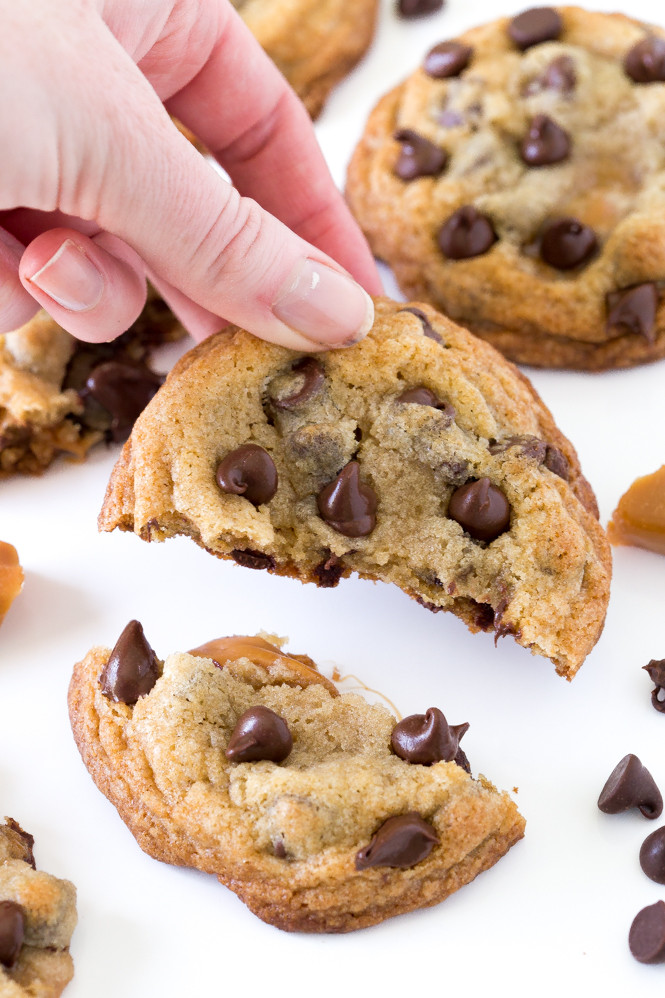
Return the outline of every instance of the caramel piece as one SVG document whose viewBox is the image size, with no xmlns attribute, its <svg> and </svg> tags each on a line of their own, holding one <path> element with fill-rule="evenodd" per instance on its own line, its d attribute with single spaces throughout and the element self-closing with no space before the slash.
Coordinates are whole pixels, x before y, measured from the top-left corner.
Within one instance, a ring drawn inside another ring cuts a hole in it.
<svg viewBox="0 0 665 998">
<path fill-rule="evenodd" d="M 665 554 L 665 465 L 652 474 L 638 478 L 620 499 L 607 528 L 608 535 L 612 544 L 638 546 L 660 554 Z"/>
<path fill-rule="evenodd" d="M 292 656 L 282 652 L 279 648 L 259 636 L 232 636 L 218 639 L 207 642 L 191 650 L 190 654 L 200 657 L 210 658 L 221 667 L 229 661 L 245 658 L 264 668 L 271 674 L 280 669 L 280 663 L 285 664 L 293 675 L 282 680 L 289 685 L 302 685 L 319 684 L 323 686 L 334 696 L 340 695 L 332 682 L 318 672 L 314 662 L 307 656 Z"/>
<path fill-rule="evenodd" d="M 17 551 L 11 544 L 0 541 L 0 624 L 1 624 L 14 599 L 22 589 L 24 578 L 23 572 L 19 563 Z"/>
</svg>

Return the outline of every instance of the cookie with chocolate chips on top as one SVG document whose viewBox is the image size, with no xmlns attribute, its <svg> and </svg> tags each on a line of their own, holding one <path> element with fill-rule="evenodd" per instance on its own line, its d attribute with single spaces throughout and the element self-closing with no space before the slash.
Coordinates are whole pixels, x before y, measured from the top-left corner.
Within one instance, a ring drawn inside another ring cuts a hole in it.
<svg viewBox="0 0 665 998">
<path fill-rule="evenodd" d="M 665 163 L 660 124 L 665 116 L 665 31 L 621 15 L 592 12 L 575 7 L 538 7 L 488 24 L 432 46 L 413 75 L 383 98 L 371 114 L 348 171 L 347 198 L 376 255 L 393 267 L 399 285 L 408 296 L 431 302 L 515 361 L 540 366 L 596 370 L 625 367 L 665 357 Z"/>
<path fill-rule="evenodd" d="M 524 833 L 524 821 L 509 795 L 496 790 L 484 776 L 473 778 L 460 742 L 469 724 L 450 725 L 438 707 L 398 721 L 383 705 L 372 705 L 356 694 L 341 694 L 307 656 L 286 654 L 279 639 L 270 636 L 221 638 L 159 661 L 138 624 L 133 620 L 113 649 L 96 647 L 75 667 L 69 690 L 70 717 L 76 742 L 95 783 L 115 806 L 143 850 L 157 859 L 213 873 L 263 920 L 290 932 L 345 932 L 372 925 L 399 914 L 436 904 L 497 862 Z"/>
<path fill-rule="evenodd" d="M 513 636 L 522 645 L 553 660 L 559 673 L 571 678 L 600 635 L 608 599 L 610 571 L 609 546 L 598 521 L 593 493 L 581 472 L 577 456 L 526 379 L 489 346 L 426 306 L 378 299 L 374 327 L 365 340 L 351 348 L 304 357 L 235 329 L 214 336 L 182 358 L 137 424 L 113 472 L 99 521 L 101 530 L 131 530 L 144 540 L 160 541 L 177 534 L 187 534 L 208 551 L 249 568 L 262 569 L 331 587 L 351 573 L 396 584 L 430 610 L 451 610 L 472 629 Z"/>
</svg>

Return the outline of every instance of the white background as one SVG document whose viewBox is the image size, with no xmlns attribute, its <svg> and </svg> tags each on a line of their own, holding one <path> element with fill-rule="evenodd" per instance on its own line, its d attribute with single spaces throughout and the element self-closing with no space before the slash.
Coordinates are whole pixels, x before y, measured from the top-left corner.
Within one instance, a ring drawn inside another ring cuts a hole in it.
<svg viewBox="0 0 665 998">
<path fill-rule="evenodd" d="M 472 635 L 452 616 L 430 614 L 395 589 L 352 579 L 327 592 L 216 560 L 183 538 L 149 546 L 132 535 L 97 535 L 96 518 L 117 449 L 101 447 L 81 466 L 60 461 L 41 478 L 0 482 L 0 538 L 16 545 L 26 574 L 25 586 L 0 630 L 0 815 L 9 814 L 35 835 L 37 866 L 76 883 L 80 921 L 71 946 L 77 971 L 66 998 L 142 998 L 249 993 L 270 995 L 431 993 L 544 995 L 564 990 L 575 996 L 594 986 L 609 995 L 663 994 L 665 969 L 635 963 L 627 948 L 627 932 L 637 910 L 665 897 L 665 889 L 647 879 L 638 865 L 639 845 L 665 818 L 649 823 L 638 812 L 609 817 L 596 810 L 597 795 L 613 767 L 626 752 L 637 753 L 665 792 L 665 718 L 650 706 L 650 680 L 640 667 L 665 655 L 665 558 L 635 549 L 615 549 L 612 597 L 604 635 L 571 685 L 555 675 L 553 666 L 504 639 L 495 650 L 490 635 Z M 73 664 L 95 643 L 112 645 L 129 619 L 137 617 L 160 657 L 226 634 L 266 630 L 290 636 L 290 649 L 357 676 L 389 697 L 406 714 L 439 705 L 452 723 L 471 722 L 463 744 L 475 773 L 484 772 L 502 789 L 519 788 L 516 799 L 527 820 L 527 836 L 498 865 L 442 905 L 342 937 L 287 935 L 262 923 L 212 877 L 159 864 L 142 853 L 106 799 L 97 791 L 80 760 L 67 723 L 66 690 Z M 665 462 L 665 362 L 632 371 L 596 375 L 531 371 L 533 382 L 580 453 L 582 465 L 598 496 L 603 524 L 634 477 L 654 471 Z M 337 182 L 377 97 L 413 69 L 430 46 L 486 19 L 523 9 L 524 3 L 450 0 L 444 11 L 419 21 L 400 22 L 384 2 L 376 43 L 360 67 L 337 89 L 316 127 Z M 665 20 L 659 0 L 616 0 L 625 11 L 652 21 Z"/>
</svg>

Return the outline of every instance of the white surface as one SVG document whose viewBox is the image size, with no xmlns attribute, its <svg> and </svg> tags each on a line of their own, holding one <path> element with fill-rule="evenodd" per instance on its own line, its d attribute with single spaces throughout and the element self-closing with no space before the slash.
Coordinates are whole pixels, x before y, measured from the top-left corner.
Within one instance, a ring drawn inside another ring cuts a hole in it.
<svg viewBox="0 0 665 998">
<path fill-rule="evenodd" d="M 665 821 L 648 822 L 637 813 L 611 817 L 597 811 L 596 798 L 611 769 L 627 751 L 637 753 L 665 791 L 665 718 L 650 706 L 651 683 L 640 666 L 665 655 L 663 620 L 665 558 L 633 549 L 617 549 L 611 606 L 603 636 L 572 685 L 556 676 L 552 665 L 503 639 L 495 650 L 490 635 L 470 635 L 453 616 L 429 614 L 395 589 L 350 579 L 330 592 L 219 562 L 183 539 L 148 546 L 129 534 L 97 535 L 95 519 L 117 450 L 101 448 L 84 465 L 57 464 L 41 479 L 0 482 L 0 538 L 16 545 L 27 576 L 25 586 L 0 631 L 0 815 L 11 815 L 35 835 L 38 867 L 72 880 L 78 887 L 79 924 L 71 947 L 77 969 L 66 998 L 144 998 L 255 992 L 272 996 L 387 994 L 402 987 L 420 993 L 547 995 L 565 990 L 575 997 L 594 985 L 607 995 L 663 994 L 665 968 L 637 965 L 627 950 L 627 931 L 637 910 L 665 896 L 639 869 L 638 849 L 646 835 Z M 528 821 L 527 836 L 503 861 L 441 906 L 342 937 L 288 935 L 263 924 L 212 877 L 159 864 L 145 856 L 84 769 L 70 734 L 65 697 L 72 666 L 95 643 L 113 644 L 129 618 L 142 620 L 148 639 L 162 656 L 222 635 L 267 630 L 291 636 L 290 649 L 360 676 L 370 686 L 380 689 L 406 714 L 439 705 L 452 723 L 471 722 L 463 744 L 474 768 L 504 788 L 519 787 L 517 802 Z M 604 524 L 629 482 L 665 463 L 665 363 L 634 371 L 600 375 L 531 372 L 534 383 L 576 445 L 599 500 Z M 412 69 L 431 45 L 487 18 L 521 9 L 523 4 L 449 0 L 446 11 L 417 22 L 398 22 L 386 2 L 373 51 L 331 99 L 317 130 L 338 182 L 373 101 Z M 657 0 L 620 0 L 625 11 L 654 21 L 665 19 Z"/>
</svg>

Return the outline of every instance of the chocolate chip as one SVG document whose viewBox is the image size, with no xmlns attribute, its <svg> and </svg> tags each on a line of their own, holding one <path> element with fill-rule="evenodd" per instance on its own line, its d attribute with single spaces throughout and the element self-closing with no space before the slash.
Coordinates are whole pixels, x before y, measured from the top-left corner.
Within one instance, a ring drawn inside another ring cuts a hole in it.
<svg viewBox="0 0 665 998">
<path fill-rule="evenodd" d="M 620 761 L 611 774 L 602 790 L 598 800 L 598 808 L 605 813 L 615 814 L 637 807 L 646 818 L 655 819 L 662 813 L 663 805 L 662 797 L 651 775 L 634 754 L 628 754 Z"/>
<path fill-rule="evenodd" d="M 226 757 L 231 761 L 236 763 L 263 760 L 282 762 L 290 754 L 293 742 L 287 723 L 281 716 L 262 704 L 247 709 L 238 719 L 225 752 Z"/>
<path fill-rule="evenodd" d="M 494 440 L 489 443 L 488 450 L 490 454 L 495 455 L 504 453 L 513 447 L 518 447 L 520 450 L 520 455 L 525 458 L 534 460 L 540 465 L 545 459 L 547 451 L 547 446 L 546 442 L 535 436 L 529 435 L 513 435 L 501 441 Z"/>
<path fill-rule="evenodd" d="M 575 268 L 588 261 L 596 251 L 598 243 L 594 230 L 573 218 L 569 217 L 552 222 L 542 232 L 540 254 L 544 262 L 560 270 L 566 270 Z"/>
<path fill-rule="evenodd" d="M 151 691 L 161 673 L 160 665 L 154 651 L 146 640 L 142 626 L 138 621 L 132 620 L 124 629 L 113 649 L 100 677 L 100 685 L 103 694 L 111 700 L 132 706 L 142 697 Z"/>
<path fill-rule="evenodd" d="M 665 903 L 661 900 L 642 909 L 634 919 L 629 932 L 629 946 L 631 954 L 641 963 L 652 964 L 665 962 Z"/>
<path fill-rule="evenodd" d="M 277 408 L 283 410 L 292 410 L 308 401 L 319 392 L 324 383 L 325 378 L 322 366 L 315 358 L 305 357 L 296 362 L 292 368 L 292 373 L 302 375 L 304 380 L 300 389 L 292 394 L 283 398 L 273 400 L 273 405 Z"/>
<path fill-rule="evenodd" d="M 437 238 L 439 246 L 445 256 L 453 260 L 472 258 L 483 254 L 488 251 L 496 240 L 497 236 L 490 220 L 486 216 L 481 214 L 470 204 L 459 209 L 450 216 L 440 229 Z"/>
<path fill-rule="evenodd" d="M 607 322 L 607 330 L 618 335 L 634 334 L 644 336 L 649 343 L 654 343 L 656 334 L 655 327 L 656 314 L 658 305 L 658 293 L 655 283 L 645 283 L 619 291 L 609 293 L 606 298 L 608 311 Z"/>
<path fill-rule="evenodd" d="M 230 552 L 230 556 L 235 562 L 243 567 L 254 569 L 274 569 L 276 564 L 273 557 L 262 552 L 249 549 L 235 549 Z"/>
<path fill-rule="evenodd" d="M 523 90 L 523 96 L 530 96 L 545 90 L 553 90 L 564 96 L 570 95 L 575 89 L 577 81 L 574 59 L 567 55 L 563 55 L 556 58 L 537 76 L 528 81 Z"/>
<path fill-rule="evenodd" d="M 227 493 L 241 495 L 257 507 L 270 501 L 276 493 L 278 484 L 278 475 L 273 459 L 262 447 L 254 444 L 245 444 L 226 455 L 217 467 L 216 480 L 221 490 Z"/>
<path fill-rule="evenodd" d="M 287 855 L 283 840 L 281 838 L 277 838 L 273 844 L 273 850 L 274 854 L 277 858 L 284 859 Z"/>
<path fill-rule="evenodd" d="M 665 40 L 654 36 L 647 36 L 629 50 L 624 61 L 624 68 L 626 73 L 634 82 L 642 84 L 654 82 L 665 82 Z"/>
<path fill-rule="evenodd" d="M 358 461 L 351 461 L 342 470 L 335 479 L 320 491 L 317 498 L 317 506 L 322 519 L 338 532 L 349 537 L 366 536 L 372 532 L 376 524 L 377 495 L 370 486 L 360 481 Z"/>
<path fill-rule="evenodd" d="M 432 826 L 415 811 L 387 819 L 379 828 L 368 845 L 356 853 L 355 866 L 357 870 L 383 866 L 389 867 L 410 868 L 427 858 L 439 840 Z"/>
<path fill-rule="evenodd" d="M 397 7 L 397 11 L 400 16 L 406 19 L 414 18 L 429 14 L 442 9 L 445 0 L 398 0 Z"/>
<path fill-rule="evenodd" d="M 458 76 L 468 65 L 473 52 L 471 47 L 455 41 L 446 41 L 437 45 L 428 52 L 423 63 L 424 71 L 430 76 L 436 78 L 449 78 Z"/>
<path fill-rule="evenodd" d="M 436 119 L 438 123 L 445 128 L 454 128 L 464 123 L 464 116 L 458 112 L 451 110 L 445 109 L 439 113 Z"/>
<path fill-rule="evenodd" d="M 11 969 L 17 961 L 23 943 L 25 928 L 25 917 L 22 907 L 14 901 L 4 899 L 0 904 L 0 962 L 4 967 Z"/>
<path fill-rule="evenodd" d="M 19 842 L 22 852 L 21 859 L 35 869 L 36 867 L 33 850 L 34 844 L 34 836 L 26 831 L 11 817 L 6 817 L 6 826 L 14 835 Z"/>
<path fill-rule="evenodd" d="M 156 393 L 165 379 L 144 366 L 136 366 L 116 361 L 110 361 L 98 365 L 91 371 L 81 397 L 91 397 L 111 415 L 110 433 L 114 441 L 120 442 L 126 439 L 130 432 L 136 419 Z"/>
<path fill-rule="evenodd" d="M 491 604 L 482 603 L 472 600 L 470 602 L 474 613 L 473 622 L 476 627 L 483 631 L 489 631 L 494 630 L 495 613 Z"/>
<path fill-rule="evenodd" d="M 655 687 L 651 694 L 651 698 L 652 704 L 657 711 L 665 713 L 665 659 L 663 660 L 651 660 L 648 665 L 643 667 L 648 673 Z"/>
<path fill-rule="evenodd" d="M 423 714 L 416 714 L 408 716 L 396 724 L 391 735 L 391 745 L 395 754 L 409 763 L 427 765 L 440 761 L 455 761 L 459 748 L 459 742 L 469 727 L 468 723 L 450 726 L 439 708 L 430 708 Z"/>
<path fill-rule="evenodd" d="M 568 460 L 561 450 L 552 445 L 547 445 L 545 457 L 543 463 L 552 472 L 565 481 L 569 481 L 570 473 L 570 466 Z"/>
<path fill-rule="evenodd" d="M 448 160 L 448 153 L 424 137 L 409 129 L 400 129 L 394 133 L 394 138 L 402 144 L 399 156 L 394 167 L 395 174 L 403 180 L 408 181 L 424 176 L 435 176 L 440 174 L 446 167 Z"/>
<path fill-rule="evenodd" d="M 451 496 L 448 509 L 448 516 L 460 524 L 467 533 L 476 540 L 492 541 L 507 530 L 510 524 L 511 507 L 502 490 L 491 482 L 487 476 L 475 481 L 469 482 L 456 489 Z"/>
<path fill-rule="evenodd" d="M 314 568 L 313 572 L 318 586 L 324 588 L 333 588 L 337 586 L 343 573 L 343 567 L 339 558 L 331 552 L 328 557 Z"/>
<path fill-rule="evenodd" d="M 642 870 L 653 881 L 660 884 L 665 884 L 665 826 L 651 833 L 644 841 L 640 849 L 639 859 Z"/>
<path fill-rule="evenodd" d="M 542 166 L 551 165 L 565 160 L 570 152 L 571 144 L 569 136 L 559 125 L 546 115 L 538 114 L 532 118 L 526 135 L 522 141 L 520 148 L 520 156 L 526 164 L 532 166 Z"/>
<path fill-rule="evenodd" d="M 560 15 L 555 9 L 548 7 L 539 7 L 526 10 L 513 18 L 508 27 L 508 34 L 512 41 L 523 51 L 535 45 L 548 41 L 558 39 L 563 29 L 563 25 Z"/>
<path fill-rule="evenodd" d="M 399 312 L 406 312 L 414 315 L 421 321 L 423 328 L 423 335 L 436 341 L 441 344 L 444 342 L 441 336 L 433 328 L 424 312 L 416 307 L 405 307 L 407 308 L 400 309 Z"/>
<path fill-rule="evenodd" d="M 409 404 L 415 404 L 432 407 L 438 409 L 445 408 L 445 403 L 442 403 L 432 391 L 423 386 L 418 386 L 404 391 L 397 397 L 396 401 L 400 403 Z"/>
</svg>

